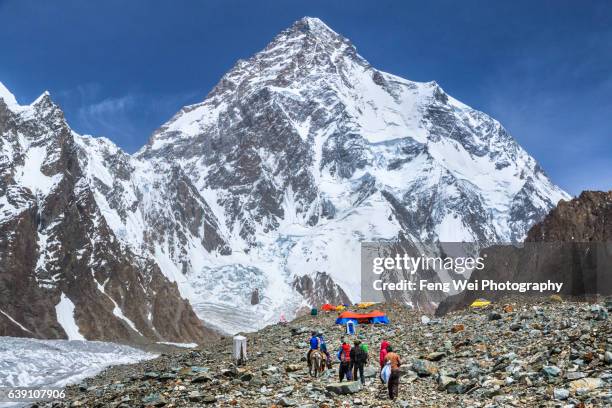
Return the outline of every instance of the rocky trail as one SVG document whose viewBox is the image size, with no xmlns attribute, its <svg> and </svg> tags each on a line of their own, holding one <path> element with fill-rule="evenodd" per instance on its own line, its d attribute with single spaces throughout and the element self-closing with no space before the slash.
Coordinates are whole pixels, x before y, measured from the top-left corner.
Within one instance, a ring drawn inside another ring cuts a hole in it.
<svg viewBox="0 0 612 408">
<path fill-rule="evenodd" d="M 131 365 L 113 367 L 78 385 L 67 387 L 67 400 L 39 404 L 34 407 L 109 407 L 118 408 L 139 407 L 262 406 L 331 407 L 341 406 L 462 407 L 603 407 L 612 405 L 612 325 L 608 314 L 612 309 L 612 299 L 599 299 L 592 303 L 569 301 L 555 296 L 548 298 L 508 298 L 483 309 L 467 309 L 451 313 L 439 319 L 423 316 L 419 312 L 393 305 L 377 305 L 378 309 L 386 311 L 391 321 L 390 325 L 358 325 L 356 337 L 369 344 L 370 360 L 367 367 L 365 388 L 356 382 L 336 384 L 338 363 L 319 378 L 310 378 L 304 361 L 310 330 L 321 330 L 333 355 L 344 335 L 342 327 L 334 324 L 336 313 L 300 317 L 286 325 L 274 325 L 247 335 L 249 358 L 247 365 L 236 367 L 232 364 L 231 338 L 220 339 L 204 348 L 161 355 L 156 359 Z M 403 360 L 399 400 L 393 402 L 387 399 L 385 389 L 378 378 L 378 356 L 380 341 L 389 340 Z"/>
</svg>

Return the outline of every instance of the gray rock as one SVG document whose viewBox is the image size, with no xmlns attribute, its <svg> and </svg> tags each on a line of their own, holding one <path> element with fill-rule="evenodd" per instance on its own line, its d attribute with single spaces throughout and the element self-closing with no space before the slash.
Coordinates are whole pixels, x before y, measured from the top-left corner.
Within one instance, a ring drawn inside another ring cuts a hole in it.
<svg viewBox="0 0 612 408">
<path fill-rule="evenodd" d="M 542 366 L 542 371 L 546 376 L 551 377 L 557 377 L 560 375 L 561 371 L 557 366 L 544 366 L 543 368 Z"/>
<path fill-rule="evenodd" d="M 160 394 L 156 393 L 152 393 L 147 395 L 142 399 L 142 403 L 146 405 L 157 407 L 163 406 L 166 405 L 166 401 L 162 398 Z"/>
<path fill-rule="evenodd" d="M 160 380 L 164 381 L 169 380 L 176 379 L 177 375 L 173 373 L 169 373 L 168 372 L 161 374 L 159 377 Z"/>
<path fill-rule="evenodd" d="M 297 402 L 295 400 L 287 398 L 288 397 L 283 397 L 279 399 L 277 403 L 280 406 L 285 407 L 289 407 L 296 406 L 297 404 Z"/>
<path fill-rule="evenodd" d="M 433 353 L 429 353 L 426 357 L 427 360 L 432 361 L 439 361 L 446 356 L 446 353 L 442 352 L 431 352 Z"/>
<path fill-rule="evenodd" d="M 608 317 L 608 310 L 600 305 L 596 304 L 591 306 L 590 310 L 592 318 L 596 320 L 606 320 Z"/>
<path fill-rule="evenodd" d="M 568 372 L 565 374 L 565 378 L 569 380 L 575 380 L 579 379 L 584 378 L 588 375 L 584 373 L 577 371 L 571 371 L 573 372 Z"/>
<path fill-rule="evenodd" d="M 488 320 L 492 321 L 493 320 L 498 320 L 502 319 L 502 315 L 500 313 L 496 312 L 493 311 L 488 314 Z"/>
<path fill-rule="evenodd" d="M 335 383 L 327 384 L 325 388 L 329 392 L 336 394 L 344 395 L 353 394 L 358 392 L 362 389 L 362 385 L 360 381 L 354 381 L 350 382 Z"/>
<path fill-rule="evenodd" d="M 558 400 L 564 400 L 568 399 L 570 394 L 569 390 L 562 388 L 555 388 L 553 392 L 553 397 Z"/>
<path fill-rule="evenodd" d="M 156 372 L 152 372 L 152 371 L 150 372 L 145 372 L 144 375 L 144 379 L 155 379 L 159 378 L 160 374 Z"/>
<path fill-rule="evenodd" d="M 438 371 L 437 367 L 432 363 L 428 361 L 424 360 L 417 359 L 412 363 L 412 368 L 418 375 L 423 376 L 428 376 L 436 374 Z"/>
<path fill-rule="evenodd" d="M 378 377 L 379 373 L 379 371 L 378 369 L 371 366 L 368 366 L 364 368 L 364 377 L 369 378 L 373 378 Z"/>
<path fill-rule="evenodd" d="M 452 377 L 444 375 L 440 375 L 437 380 L 438 384 L 438 389 L 441 390 L 445 390 L 451 385 L 456 385 L 457 383 L 456 379 Z"/>
<path fill-rule="evenodd" d="M 192 383 L 199 383 L 212 381 L 212 378 L 210 374 L 206 372 L 202 372 L 194 376 L 191 380 Z"/>
</svg>

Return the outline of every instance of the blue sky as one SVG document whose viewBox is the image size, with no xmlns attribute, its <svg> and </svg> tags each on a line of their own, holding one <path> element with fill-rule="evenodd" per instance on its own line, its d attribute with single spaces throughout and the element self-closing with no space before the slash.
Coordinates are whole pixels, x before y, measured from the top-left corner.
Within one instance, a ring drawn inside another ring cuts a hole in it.
<svg viewBox="0 0 612 408">
<path fill-rule="evenodd" d="M 612 3 L 605 1 L 415 1 L 194 1 L 137 1 L 107 0 L 103 2 L 0 0 L 0 80 L 25 104 L 47 89 L 62 106 L 72 127 L 81 133 L 107 136 L 131 153 L 144 144 L 151 133 L 184 105 L 200 101 L 238 58 L 246 58 L 261 49 L 280 31 L 304 15 L 319 17 L 335 30 L 351 39 L 360 53 L 377 68 L 416 81 L 436 80 L 449 94 L 499 119 L 521 144 L 540 162 L 553 181 L 574 195 L 585 189 L 612 190 Z"/>
</svg>

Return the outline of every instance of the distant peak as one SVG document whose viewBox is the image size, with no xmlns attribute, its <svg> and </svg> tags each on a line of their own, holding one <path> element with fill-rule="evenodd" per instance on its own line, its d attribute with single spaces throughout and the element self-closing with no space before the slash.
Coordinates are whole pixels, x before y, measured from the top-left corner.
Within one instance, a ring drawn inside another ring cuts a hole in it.
<svg viewBox="0 0 612 408">
<path fill-rule="evenodd" d="M 37 98 L 32 102 L 31 106 L 38 105 L 48 102 L 52 102 L 50 93 L 46 90 Z"/>
<path fill-rule="evenodd" d="M 293 24 L 290 29 L 310 33 L 314 35 L 331 36 L 336 37 L 340 35 L 333 30 L 320 19 L 315 17 L 308 17 L 308 16 L 300 19 Z"/>
<path fill-rule="evenodd" d="M 8 107 L 8 108 L 14 112 L 21 112 L 26 110 L 32 107 L 54 107 L 55 105 L 51 99 L 49 91 L 44 92 L 29 105 L 20 105 L 17 101 L 14 95 L 0 82 L 0 97 Z"/>
<path fill-rule="evenodd" d="M 306 25 L 308 28 L 313 29 L 326 29 L 331 30 L 322 20 L 316 17 L 310 17 L 306 16 L 297 21 L 296 23 Z"/>
<path fill-rule="evenodd" d="M 9 108 L 16 108 L 20 107 L 14 95 L 6 88 L 2 82 L 0 82 L 0 97 Z"/>
</svg>

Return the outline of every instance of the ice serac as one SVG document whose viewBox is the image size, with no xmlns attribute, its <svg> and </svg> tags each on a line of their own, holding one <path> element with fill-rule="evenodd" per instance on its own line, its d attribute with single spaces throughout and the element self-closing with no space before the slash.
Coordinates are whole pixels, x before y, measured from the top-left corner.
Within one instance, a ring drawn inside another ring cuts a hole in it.
<svg viewBox="0 0 612 408">
<path fill-rule="evenodd" d="M 88 164 L 100 158 L 82 146 L 104 144 L 101 140 L 78 135 L 69 128 L 60 109 L 46 92 L 29 105 L 19 105 L 2 86 L 0 90 L 0 336 L 105 340 L 138 343 L 154 341 L 202 341 L 207 333 L 188 302 L 180 296 L 177 285 L 168 280 L 154 261 L 122 243 L 112 228 L 114 219 L 106 206 L 101 192 L 106 186 L 91 174 Z M 106 167 L 119 169 L 130 159 L 108 143 L 111 154 L 104 158 Z M 130 172 L 120 177 L 118 169 L 112 181 L 112 188 L 115 192 L 127 187 L 124 183 Z M 99 177 L 104 178 L 103 168 L 96 168 Z"/>
<path fill-rule="evenodd" d="M 246 60 L 240 60 L 218 83 L 202 103 L 184 107 L 155 133 L 137 155 L 138 159 L 162 166 L 177 162 L 213 210 L 234 254 L 214 260 L 233 282 L 243 279 L 244 291 L 233 285 L 222 298 L 214 293 L 220 284 L 211 284 L 207 269 L 190 271 L 190 283 L 197 285 L 196 296 L 215 299 L 215 309 L 200 305 L 214 320 L 220 305 L 261 311 L 261 318 L 274 318 L 294 304 L 285 303 L 291 293 L 299 292 L 309 302 L 356 300 L 359 296 L 359 242 L 365 240 L 394 239 L 400 236 L 411 242 L 462 241 L 483 243 L 521 241 L 529 227 L 542 218 L 558 201 L 570 197 L 551 182 L 533 158 L 513 139 L 497 120 L 454 99 L 435 82 L 419 83 L 377 70 L 358 54 L 354 45 L 318 19 L 306 17 L 279 34 L 265 49 Z M 257 305 L 249 305 L 249 295 L 256 287 L 264 301 Z M 426 307 L 427 299 L 414 302 Z M 433 305 L 441 299 L 428 299 Z M 260 279 L 249 280 L 255 273 Z"/>
</svg>

